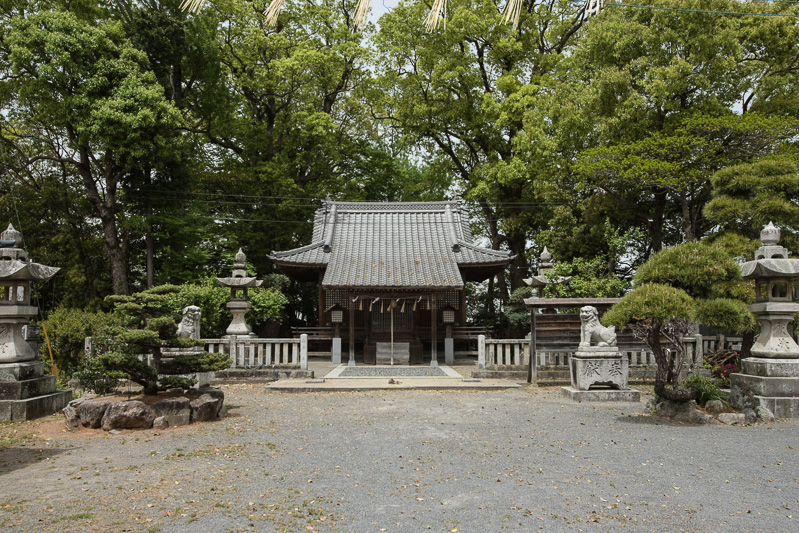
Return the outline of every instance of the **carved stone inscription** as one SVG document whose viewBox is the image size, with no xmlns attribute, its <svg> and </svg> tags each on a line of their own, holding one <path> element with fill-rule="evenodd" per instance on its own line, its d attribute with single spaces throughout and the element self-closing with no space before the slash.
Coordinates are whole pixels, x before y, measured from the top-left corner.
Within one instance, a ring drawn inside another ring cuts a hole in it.
<svg viewBox="0 0 799 533">
<path fill-rule="evenodd" d="M 594 355 L 587 357 L 573 356 L 570 361 L 572 387 L 581 390 L 588 390 L 591 386 L 604 385 L 619 389 L 628 389 L 628 370 L 629 363 L 626 358 L 617 353 L 608 356 Z"/>
</svg>

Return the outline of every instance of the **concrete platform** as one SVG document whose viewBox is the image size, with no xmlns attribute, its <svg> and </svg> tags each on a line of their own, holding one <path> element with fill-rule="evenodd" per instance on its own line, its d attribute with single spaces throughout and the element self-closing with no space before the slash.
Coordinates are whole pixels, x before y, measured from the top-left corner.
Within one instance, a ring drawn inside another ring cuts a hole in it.
<svg viewBox="0 0 799 533">
<path fill-rule="evenodd" d="M 474 379 L 465 377 L 454 369 L 443 364 L 431 370 L 432 377 L 408 376 L 431 368 L 419 365 L 409 366 L 365 365 L 356 367 L 367 373 L 373 373 L 376 377 L 346 377 L 347 370 L 353 368 L 346 365 L 337 365 L 327 369 L 323 378 L 309 379 L 282 379 L 268 385 L 265 390 L 279 392 L 328 392 L 351 391 L 396 390 L 500 390 L 522 388 L 519 384 L 503 379 Z"/>
<path fill-rule="evenodd" d="M 633 389 L 614 389 L 610 388 L 604 389 L 597 389 L 581 390 L 571 387 L 561 387 L 562 394 L 573 401 L 582 402 L 640 402 L 640 391 Z"/>
</svg>

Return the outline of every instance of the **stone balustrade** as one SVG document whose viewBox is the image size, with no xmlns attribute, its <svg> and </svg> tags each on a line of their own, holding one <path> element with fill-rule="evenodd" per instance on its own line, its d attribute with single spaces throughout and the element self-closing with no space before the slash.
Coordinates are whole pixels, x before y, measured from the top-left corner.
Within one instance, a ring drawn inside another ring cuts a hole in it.
<svg viewBox="0 0 799 533">
<path fill-rule="evenodd" d="M 514 367 L 526 367 L 529 363 L 529 339 L 489 339 L 482 335 L 478 339 L 478 367 L 492 369 L 510 369 Z M 724 338 L 697 336 L 687 337 L 684 341 L 686 365 L 702 366 L 705 351 L 712 351 L 724 342 Z M 569 350 L 536 350 L 536 359 L 537 367 L 568 367 L 570 355 L 578 348 L 576 346 Z M 644 350 L 626 350 L 622 348 L 619 352 L 628 358 L 630 366 L 645 367 L 650 366 L 654 368 L 656 364 L 652 352 Z M 734 339 L 726 338 L 727 342 Z"/>
<path fill-rule="evenodd" d="M 231 369 L 253 369 L 272 366 L 291 367 L 307 370 L 308 344 L 308 337 L 305 333 L 298 338 L 274 338 L 276 339 L 238 337 L 225 339 L 204 339 L 206 352 L 215 353 L 227 353 L 231 358 Z"/>
</svg>

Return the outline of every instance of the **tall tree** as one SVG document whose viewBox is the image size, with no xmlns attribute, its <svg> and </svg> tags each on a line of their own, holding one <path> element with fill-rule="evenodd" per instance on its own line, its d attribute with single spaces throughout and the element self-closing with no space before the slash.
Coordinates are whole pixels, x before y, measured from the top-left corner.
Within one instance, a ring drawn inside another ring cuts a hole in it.
<svg viewBox="0 0 799 533">
<path fill-rule="evenodd" d="M 704 211 L 709 220 L 718 225 L 719 231 L 737 234 L 748 239 L 756 239 L 765 225 L 772 222 L 783 229 L 783 241 L 786 246 L 794 250 L 799 249 L 796 231 L 799 226 L 799 168 L 796 161 L 785 158 L 773 157 L 759 160 L 753 163 L 743 163 L 722 169 L 712 177 L 713 198 L 705 207 Z"/>
<path fill-rule="evenodd" d="M 798 12 L 794 4 L 748 3 L 737 8 L 722 0 L 699 0 L 687 3 L 673 0 L 656 0 L 652 5 L 658 9 L 608 9 L 587 26 L 585 37 L 575 54 L 575 63 L 558 97 L 569 100 L 582 118 L 568 123 L 583 143 L 575 170 L 579 173 L 564 183 L 568 186 L 578 185 L 585 193 L 609 197 L 600 216 L 611 216 L 624 231 L 632 227 L 644 230 L 648 240 L 639 252 L 642 260 L 663 246 L 701 237 L 711 225 L 702 217 L 702 207 L 710 198 L 710 177 L 718 168 L 772 153 L 787 137 L 776 132 L 783 126 L 769 121 L 768 116 L 785 116 L 774 106 L 792 97 L 787 84 L 794 79 L 797 57 L 795 49 L 797 30 L 792 17 L 735 16 L 717 13 L 736 9 L 767 14 Z M 747 117 L 753 110 L 761 114 L 757 117 Z M 769 27 L 769 33 L 758 29 L 761 25 Z"/>
<path fill-rule="evenodd" d="M 213 5 L 220 24 L 217 37 L 224 91 L 214 95 L 217 104 L 192 107 L 194 122 L 191 130 L 204 136 L 209 150 L 215 157 L 210 163 L 204 182 L 207 191 L 220 194 L 217 216 L 226 221 L 229 238 L 259 250 L 282 249 L 306 243 L 310 236 L 312 214 L 323 196 L 357 188 L 370 161 L 381 161 L 375 150 L 379 138 L 355 93 L 371 77 L 366 64 L 370 54 L 361 42 L 364 36 L 351 30 L 351 4 L 328 0 L 318 3 L 292 3 L 284 9 L 276 27 L 267 26 L 260 11 L 249 4 L 233 0 L 223 0 Z M 254 267 L 262 272 L 268 265 L 263 255 L 251 255 Z"/>
<path fill-rule="evenodd" d="M 180 124 L 181 116 L 177 109 L 164 98 L 162 88 L 147 69 L 147 57 L 126 42 L 120 23 L 85 21 L 72 13 L 61 11 L 44 11 L 15 17 L 3 31 L 9 71 L 3 82 L 8 109 L 7 126 L 3 130 L 3 142 L 30 164 L 41 162 L 64 166 L 81 181 L 85 194 L 102 226 L 103 241 L 109 262 L 114 292 L 125 294 L 129 291 L 126 242 L 121 233 L 119 203 L 120 183 L 132 172 L 171 148 L 174 137 L 170 132 Z"/>
<path fill-rule="evenodd" d="M 527 249 L 534 230 L 546 227 L 547 212 L 535 204 L 541 203 L 540 178 L 553 157 L 542 150 L 534 162 L 517 156 L 541 133 L 540 125 L 524 122 L 525 113 L 536 107 L 555 84 L 554 80 L 566 64 L 584 20 L 583 6 L 568 2 L 524 2 L 519 28 L 501 23 L 502 16 L 495 2 L 476 0 L 457 0 L 449 2 L 447 24 L 436 32 L 427 32 L 423 24 L 428 8 L 423 2 L 403 3 L 380 19 L 380 32 L 374 37 L 379 56 L 378 114 L 422 147 L 446 168 L 457 184 L 455 188 L 467 199 L 477 203 L 486 235 L 495 249 L 506 248 L 517 254 L 510 272 L 510 288 L 503 277 L 497 279 L 502 297 L 506 300 L 510 291 L 523 285 L 528 266 Z"/>
</svg>

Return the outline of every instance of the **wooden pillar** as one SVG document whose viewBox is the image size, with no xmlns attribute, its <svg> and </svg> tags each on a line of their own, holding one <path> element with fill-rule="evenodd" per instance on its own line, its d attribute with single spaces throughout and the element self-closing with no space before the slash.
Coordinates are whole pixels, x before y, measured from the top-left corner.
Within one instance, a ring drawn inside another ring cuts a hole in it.
<svg viewBox="0 0 799 533">
<path fill-rule="evenodd" d="M 349 321 L 349 357 L 348 366 L 355 366 L 355 308 L 353 300 L 354 296 L 354 292 L 349 290 L 348 295 Z"/>
<path fill-rule="evenodd" d="M 322 286 L 323 275 L 321 272 L 319 276 L 318 289 L 319 293 L 318 302 L 318 324 L 320 327 L 325 326 L 324 317 L 324 311 L 326 307 L 325 296 L 325 292 Z"/>
<path fill-rule="evenodd" d="M 537 383 L 537 369 L 536 338 L 536 310 L 531 308 L 531 329 L 529 353 L 528 372 L 528 384 Z"/>
<path fill-rule="evenodd" d="M 431 308 L 431 366 L 433 367 L 438 366 L 437 357 L 437 316 L 436 293 L 432 292 L 430 300 Z"/>
</svg>

